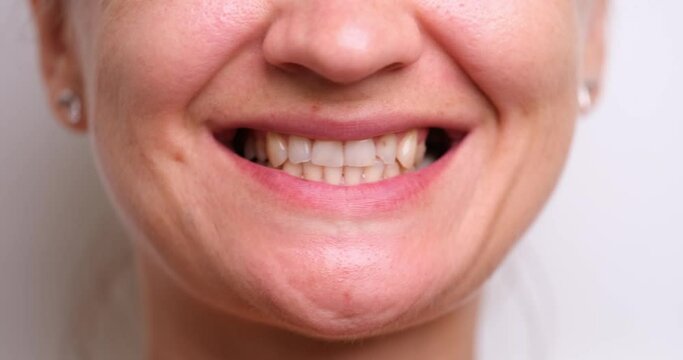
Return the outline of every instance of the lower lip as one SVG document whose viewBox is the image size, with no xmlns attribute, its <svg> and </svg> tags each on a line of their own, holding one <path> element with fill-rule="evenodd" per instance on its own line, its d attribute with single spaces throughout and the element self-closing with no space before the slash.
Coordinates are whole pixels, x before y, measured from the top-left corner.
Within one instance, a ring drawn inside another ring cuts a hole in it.
<svg viewBox="0 0 683 360">
<path fill-rule="evenodd" d="M 452 146 L 450 150 L 429 166 L 420 170 L 409 172 L 393 178 L 373 183 L 350 186 L 337 186 L 321 182 L 309 181 L 294 177 L 282 171 L 253 163 L 243 158 L 226 148 L 212 137 L 214 145 L 219 146 L 236 168 L 245 175 L 265 193 L 275 200 L 283 202 L 290 208 L 310 209 L 318 213 L 323 213 L 353 217 L 362 217 L 371 214 L 376 215 L 380 212 L 392 212 L 414 203 L 427 192 L 430 187 L 459 153 L 458 149 L 463 146 L 468 137 L 464 137 L 459 143 Z"/>
</svg>

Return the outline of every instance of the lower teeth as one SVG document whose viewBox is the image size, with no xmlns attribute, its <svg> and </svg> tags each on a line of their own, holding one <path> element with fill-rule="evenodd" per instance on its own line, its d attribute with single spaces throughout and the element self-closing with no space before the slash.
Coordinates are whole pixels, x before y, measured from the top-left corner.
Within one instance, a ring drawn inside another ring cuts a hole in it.
<svg viewBox="0 0 683 360">
<path fill-rule="evenodd" d="M 436 160 L 436 158 L 431 155 L 426 155 L 422 162 L 417 166 L 416 170 L 421 170 L 429 166 L 435 162 Z"/>
<path fill-rule="evenodd" d="M 324 167 L 308 164 L 304 165 L 287 162 L 281 166 L 275 167 L 268 163 L 263 163 L 253 160 L 252 161 L 271 168 L 280 170 L 292 176 L 305 180 L 319 182 L 324 182 L 333 185 L 355 186 L 353 185 L 372 183 L 392 178 L 408 172 L 419 170 L 428 166 L 435 160 L 431 157 L 426 157 L 417 168 L 406 169 L 397 163 L 387 165 L 380 163 L 374 166 L 366 167 Z"/>
</svg>

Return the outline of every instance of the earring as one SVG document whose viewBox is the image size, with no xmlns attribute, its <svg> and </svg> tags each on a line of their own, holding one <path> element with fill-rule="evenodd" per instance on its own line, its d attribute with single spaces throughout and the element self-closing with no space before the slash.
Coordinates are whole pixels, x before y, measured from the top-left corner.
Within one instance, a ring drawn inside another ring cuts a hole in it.
<svg viewBox="0 0 683 360">
<path fill-rule="evenodd" d="M 70 89 L 66 88 L 67 89 L 62 90 L 58 98 L 58 104 L 68 112 L 68 118 L 71 125 L 77 125 L 80 123 L 82 116 L 82 104 L 79 96 Z"/>
<path fill-rule="evenodd" d="M 590 82 L 585 82 L 578 88 L 577 99 L 578 105 L 581 112 L 584 113 L 588 112 L 592 108 L 593 104 L 593 100 L 592 87 Z"/>
</svg>

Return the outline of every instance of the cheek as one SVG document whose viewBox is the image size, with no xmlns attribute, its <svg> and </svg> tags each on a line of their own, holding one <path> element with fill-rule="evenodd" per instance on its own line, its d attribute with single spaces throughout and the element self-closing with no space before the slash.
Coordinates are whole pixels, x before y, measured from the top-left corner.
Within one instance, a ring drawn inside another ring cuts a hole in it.
<svg viewBox="0 0 683 360">
<path fill-rule="evenodd" d="M 118 90 L 116 97 L 120 105 L 149 113 L 176 111 L 182 112 L 193 96 L 201 90 L 218 70 L 226 65 L 232 53 L 259 34 L 268 16 L 266 8 L 261 1 L 219 1 L 151 0 L 134 4 L 130 1 L 122 0 L 108 7 L 104 12 L 101 31 L 98 41 L 99 67 L 95 72 L 106 76 L 99 79 L 98 88 L 104 91 Z"/>
<path fill-rule="evenodd" d="M 573 0 L 546 1 L 542 0 L 524 0 L 510 1 L 506 0 L 456 1 L 433 0 L 425 1 L 422 8 L 427 26 L 456 62 L 489 98 L 495 107 L 501 110 L 511 107 L 523 107 L 541 106 L 552 96 L 563 96 L 569 82 L 575 82 L 577 57 L 576 38 L 578 22 L 576 6 Z"/>
<path fill-rule="evenodd" d="M 187 105 L 226 63 L 234 52 L 259 33 L 260 22 L 268 17 L 261 1 L 220 1 L 150 0 L 144 1 L 112 0 L 109 4 L 93 12 L 99 27 L 92 27 L 97 30 L 83 33 L 93 33 L 94 55 L 88 65 L 92 72 L 88 84 L 94 94 L 92 135 L 101 168 L 114 188 L 123 187 L 129 190 L 152 189 L 156 195 L 163 186 L 154 186 L 168 175 L 159 172 L 169 167 L 159 163 L 167 159 L 174 167 L 177 162 L 168 155 L 181 158 L 189 152 L 186 113 Z M 121 190 L 122 198 L 130 198 L 125 190 Z"/>
</svg>

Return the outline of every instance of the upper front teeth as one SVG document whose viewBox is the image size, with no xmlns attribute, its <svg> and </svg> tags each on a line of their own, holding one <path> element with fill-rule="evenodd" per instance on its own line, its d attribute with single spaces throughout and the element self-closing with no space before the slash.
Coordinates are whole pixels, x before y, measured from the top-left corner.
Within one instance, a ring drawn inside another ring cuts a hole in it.
<svg viewBox="0 0 683 360">
<path fill-rule="evenodd" d="M 288 144 L 288 153 L 289 161 L 295 164 L 305 163 L 311 161 L 312 155 L 312 141 L 306 138 L 301 137 L 297 136 L 290 136 Z"/>
<path fill-rule="evenodd" d="M 342 167 L 345 165 L 344 152 L 344 145 L 339 141 L 327 141 L 317 140 L 319 141 L 314 141 L 311 158 L 311 162 L 316 165 L 330 167 Z"/>
<path fill-rule="evenodd" d="M 397 144 L 397 136 L 393 134 L 381 136 L 377 141 L 376 148 L 376 154 L 378 158 L 388 165 L 394 163 L 396 158 Z"/>
<path fill-rule="evenodd" d="M 373 139 L 365 139 L 367 140 L 351 141 L 347 141 L 344 146 L 344 162 L 346 166 L 364 167 L 373 165 L 374 161 L 376 158 L 376 147 Z"/>
<path fill-rule="evenodd" d="M 248 160 L 256 160 L 262 163 L 268 162 L 270 166 L 281 169 L 290 175 L 314 181 L 323 181 L 336 185 L 354 185 L 362 183 L 374 182 L 400 175 L 403 172 L 413 169 L 421 163 L 426 151 L 425 136 L 420 136 L 419 130 L 411 130 L 401 134 L 389 134 L 377 138 L 342 142 L 334 140 L 313 140 L 299 136 L 278 134 L 273 132 L 264 133 L 252 132 L 245 142 L 244 155 Z"/>
</svg>

